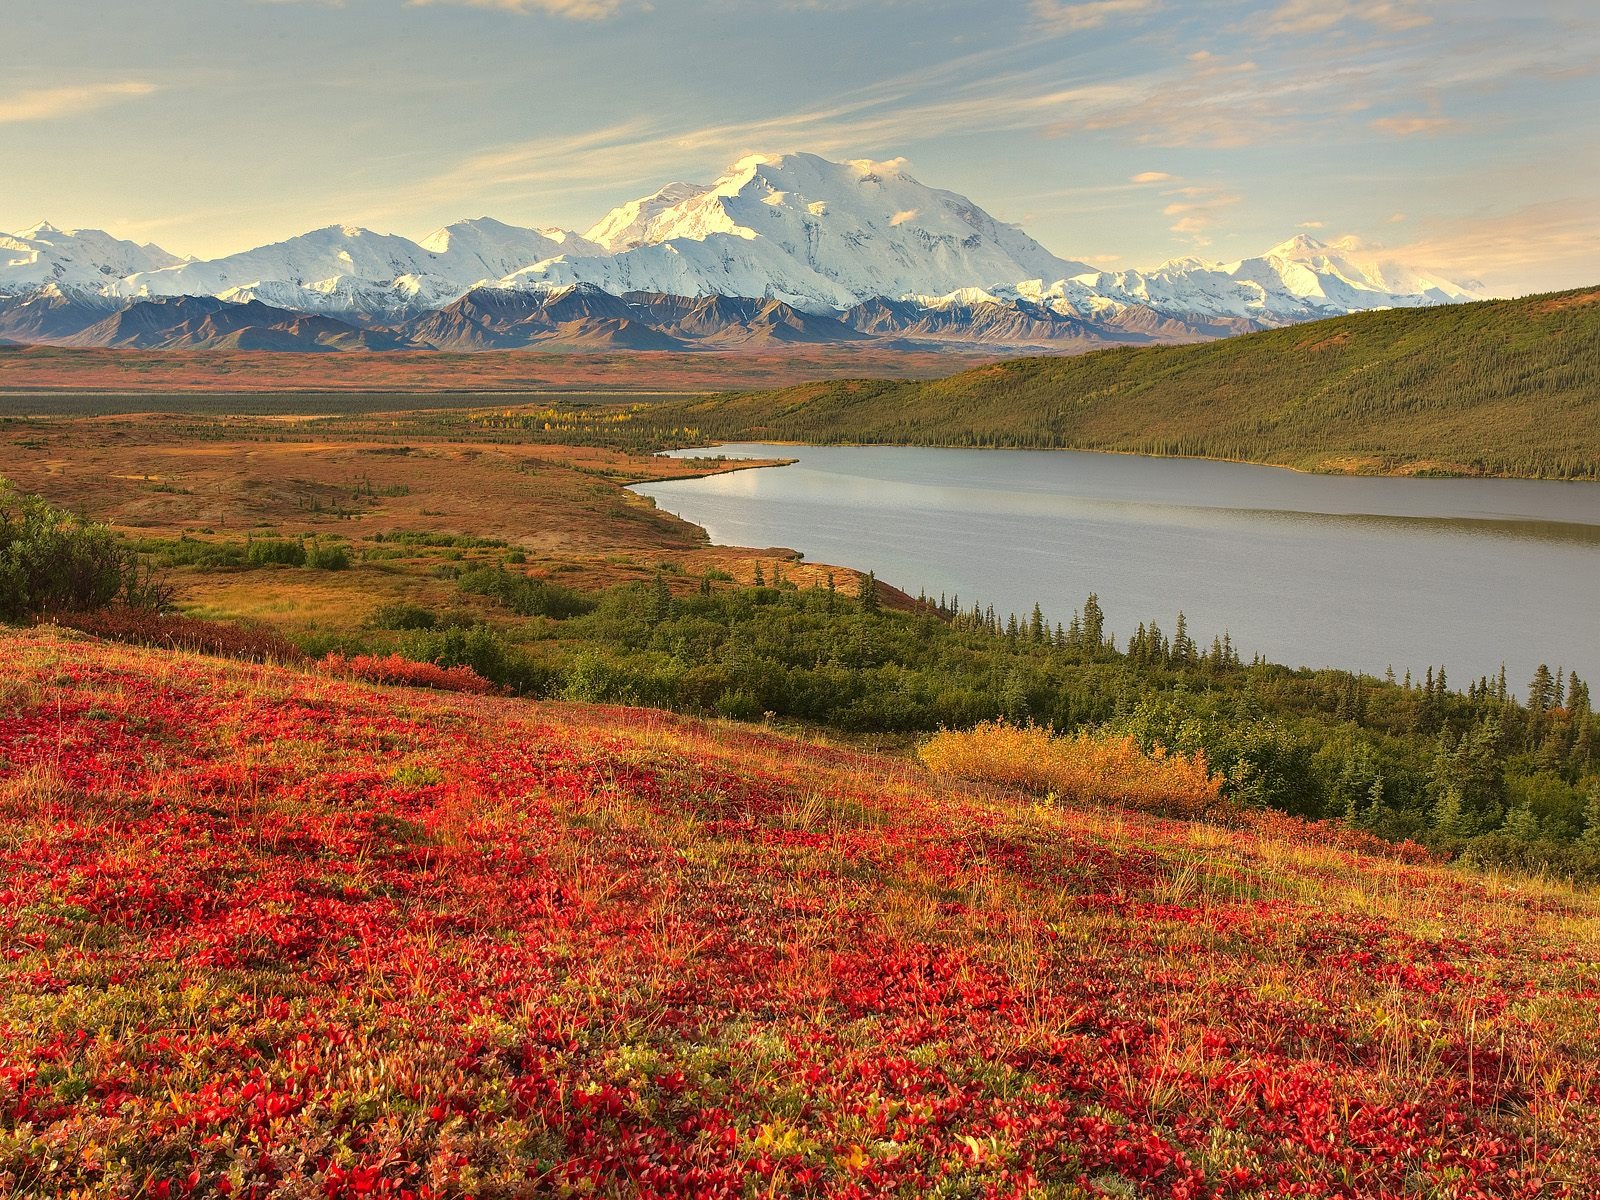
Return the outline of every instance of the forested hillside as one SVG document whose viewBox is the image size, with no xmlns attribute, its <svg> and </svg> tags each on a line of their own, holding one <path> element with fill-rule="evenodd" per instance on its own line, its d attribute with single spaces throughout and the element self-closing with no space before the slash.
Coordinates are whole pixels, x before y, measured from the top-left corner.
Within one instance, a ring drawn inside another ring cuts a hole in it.
<svg viewBox="0 0 1600 1200">
<path fill-rule="evenodd" d="M 1026 359 L 987 366 L 931 382 L 870 380 L 812 383 L 777 391 L 674 402 L 635 417 L 661 439 L 749 439 L 1086 449 L 1235 459 L 1321 470 L 1411 473 L 1472 473 L 1569 478 L 1600 478 L 1600 287 L 1509 301 L 1361 314 L 1193 346 L 1113 349 L 1079 357 Z"/>
</svg>

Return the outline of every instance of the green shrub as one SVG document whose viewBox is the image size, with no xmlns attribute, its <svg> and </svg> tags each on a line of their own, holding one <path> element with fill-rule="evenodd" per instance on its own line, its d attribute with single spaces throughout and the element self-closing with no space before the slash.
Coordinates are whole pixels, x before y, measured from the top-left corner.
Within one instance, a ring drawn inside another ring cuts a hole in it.
<svg viewBox="0 0 1600 1200">
<path fill-rule="evenodd" d="M 191 566 L 212 569 L 244 566 L 246 562 L 246 546 L 243 542 L 229 541 L 211 542 L 184 535 L 176 539 L 150 539 L 129 541 L 130 548 L 143 555 L 151 562 L 162 567 Z"/>
<path fill-rule="evenodd" d="M 438 626 L 439 620 L 432 611 L 419 605 L 403 602 L 396 602 L 379 606 L 368 618 L 367 625 L 373 628 L 403 631 L 432 630 Z"/>
<path fill-rule="evenodd" d="M 265 539 L 251 539 L 247 545 L 246 560 L 250 566 L 281 565 L 300 567 L 306 565 L 306 551 L 304 543 L 298 540 L 269 538 Z"/>
<path fill-rule="evenodd" d="M 348 569 L 350 565 L 349 555 L 346 547 L 340 544 L 324 545 L 313 541 L 305 554 L 305 564 L 308 568 L 333 571 L 340 571 Z"/>
<path fill-rule="evenodd" d="M 549 672 L 506 643 L 493 629 L 482 624 L 467 628 L 451 628 L 414 631 L 400 642 L 401 656 L 414 661 L 429 662 L 445 668 L 466 666 L 484 678 L 523 694 L 541 694 L 550 684 Z"/>
<path fill-rule="evenodd" d="M 19 492 L 7 481 L 0 478 L 0 620 L 16 622 L 44 613 L 86 611 L 100 608 L 119 600 L 138 607 L 162 607 L 169 598 L 165 588 L 154 582 L 132 549 L 104 525 L 84 521 L 36 496 Z"/>
<path fill-rule="evenodd" d="M 465 572 L 458 578 L 458 586 L 466 592 L 487 596 L 520 616 L 541 616 L 559 619 L 582 615 L 593 610 L 596 605 L 593 599 L 577 591 L 498 568 L 484 567 Z"/>
<path fill-rule="evenodd" d="M 754 721 L 762 717 L 763 711 L 760 701 L 749 692 L 742 690 L 727 691 L 716 699 L 714 709 L 717 715 L 725 719 L 744 721 Z"/>
</svg>

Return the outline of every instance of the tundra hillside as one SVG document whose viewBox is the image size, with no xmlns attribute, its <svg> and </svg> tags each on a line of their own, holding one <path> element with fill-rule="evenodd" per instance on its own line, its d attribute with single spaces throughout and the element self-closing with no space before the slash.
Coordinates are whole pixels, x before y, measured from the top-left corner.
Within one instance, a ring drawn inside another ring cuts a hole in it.
<svg viewBox="0 0 1600 1200">
<path fill-rule="evenodd" d="M 0 841 L 7 866 L 0 892 L 0 1189 L 14 1195 L 411 1197 L 563 1195 L 702 1196 L 1588 1197 L 1600 1187 L 1595 897 L 1374 854 L 1360 836 L 1263 813 L 1209 826 L 932 778 L 910 763 L 659 713 L 374 689 L 301 672 L 115 646 L 39 628 L 0 632 Z"/>
<path fill-rule="evenodd" d="M 1317 470 L 1374 473 L 1456 473 L 1582 479 L 1600 478 L 1600 288 L 1523 299 L 1360 314 L 1196 345 L 1113 349 L 1071 358 L 1024 359 L 980 367 L 934 382 L 867 380 L 808 383 L 780 391 L 669 402 L 639 415 L 639 435 L 671 441 L 764 440 L 1087 449 L 1242 460 Z"/>
</svg>

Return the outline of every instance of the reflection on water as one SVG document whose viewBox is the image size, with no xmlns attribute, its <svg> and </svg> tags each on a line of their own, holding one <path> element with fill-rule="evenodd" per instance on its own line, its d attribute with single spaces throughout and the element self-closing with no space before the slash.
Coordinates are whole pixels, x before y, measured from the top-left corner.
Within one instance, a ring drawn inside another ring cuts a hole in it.
<svg viewBox="0 0 1600 1200">
<path fill-rule="evenodd" d="M 873 570 L 895 585 L 1026 612 L 1036 600 L 1063 622 L 1093 589 L 1124 636 L 1141 621 L 1157 620 L 1168 630 L 1180 608 L 1198 635 L 1229 630 L 1244 650 L 1294 664 L 1347 666 L 1374 672 L 1445 664 L 1457 680 L 1495 672 L 1503 660 L 1514 682 L 1524 681 L 1541 660 L 1589 674 L 1600 668 L 1600 486 L 1533 481 L 1372 479 L 1316 476 L 1238 464 L 1064 452 L 942 450 L 898 447 L 783 447 L 740 444 L 700 454 L 797 459 L 795 466 L 639 486 L 663 508 L 700 524 L 721 544 L 794 547 L 814 559 Z"/>
</svg>

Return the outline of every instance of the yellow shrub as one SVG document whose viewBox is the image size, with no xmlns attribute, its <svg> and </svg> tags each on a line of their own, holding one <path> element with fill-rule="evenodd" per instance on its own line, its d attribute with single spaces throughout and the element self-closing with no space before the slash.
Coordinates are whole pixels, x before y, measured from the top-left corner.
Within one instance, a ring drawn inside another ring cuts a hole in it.
<svg viewBox="0 0 1600 1200">
<path fill-rule="evenodd" d="M 984 723 L 966 731 L 942 731 L 920 747 L 919 757 L 936 776 L 996 784 L 1075 801 L 1102 801 L 1169 816 L 1192 817 L 1206 813 L 1220 804 L 1221 776 L 1213 776 L 1202 752 L 1190 757 L 1157 748 L 1147 755 L 1132 737 L 1096 737 L 1085 733 L 1061 738 L 1037 726 L 1014 726 L 1001 721 Z"/>
</svg>

